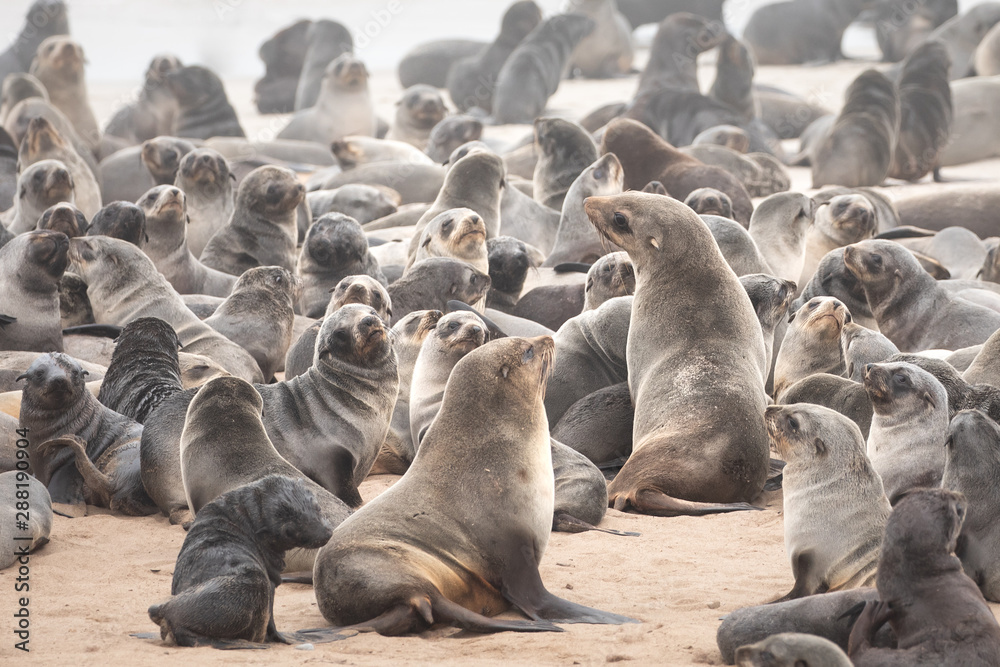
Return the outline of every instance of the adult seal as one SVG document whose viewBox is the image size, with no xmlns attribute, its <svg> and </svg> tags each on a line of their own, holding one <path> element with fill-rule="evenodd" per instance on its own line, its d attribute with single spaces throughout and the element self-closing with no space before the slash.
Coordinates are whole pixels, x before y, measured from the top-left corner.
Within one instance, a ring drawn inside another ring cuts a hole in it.
<svg viewBox="0 0 1000 667">
<path fill-rule="evenodd" d="M 474 350 L 457 364 L 448 382 L 442 406 L 406 476 L 345 521 L 317 557 L 313 575 L 318 605 L 325 618 L 335 626 L 362 624 L 384 635 L 406 634 L 443 622 L 478 632 L 555 630 L 554 622 L 621 624 L 632 619 L 585 607 L 554 596 L 545 589 L 537 569 L 551 531 L 554 502 L 554 481 L 547 423 L 543 403 L 543 389 L 554 351 L 551 337 L 531 339 L 506 338 Z M 535 620 L 509 621 L 489 618 L 512 606 Z M 474 421 L 468 418 L 470 406 L 487 406 Z M 441 470 L 453 471 L 442 478 Z"/>
<path fill-rule="evenodd" d="M 304 198 L 305 190 L 290 169 L 274 166 L 263 166 L 254 170 L 240 183 L 232 216 L 227 225 L 218 231 L 207 244 L 200 258 L 204 265 L 222 272 L 238 276 L 248 269 L 258 266 L 279 266 L 290 271 L 295 271 L 298 227 L 296 210 Z"/>
<path fill-rule="evenodd" d="M 920 46 L 905 60 L 897 87 L 900 107 L 900 127 L 893 160 L 889 173 L 889 177 L 912 181 L 918 180 L 933 170 L 937 170 L 940 155 L 950 139 L 954 111 L 948 73 L 951 59 L 944 45 L 936 41 L 930 41 Z"/>
<path fill-rule="evenodd" d="M 222 80 L 210 69 L 200 66 L 186 66 L 166 74 L 166 84 L 176 100 L 177 106 L 170 133 L 172 136 L 198 139 L 226 136 L 245 137 L 245 133 L 239 122 L 236 112 L 228 100 Z"/>
<path fill-rule="evenodd" d="M 619 509 L 631 507 L 644 513 L 667 515 L 706 513 L 750 508 L 749 502 L 762 490 L 768 468 L 768 441 L 762 417 L 767 404 L 764 385 L 767 369 L 763 336 L 751 302 L 700 218 L 681 203 L 658 195 L 629 193 L 612 197 L 591 197 L 585 206 L 588 216 L 602 234 L 628 252 L 636 268 L 636 287 L 627 345 L 628 382 L 635 405 L 633 453 L 609 487 L 609 502 Z M 649 332 L 670 331 L 671 346 Z M 707 406 L 726 404 L 726 416 L 717 415 Z M 673 383 L 679 377 L 690 377 L 680 392 Z M 685 414 L 684 419 L 670 419 L 667 415 Z M 714 286 L 707 295 L 705 285 Z M 711 327 L 703 318 L 711 316 Z"/>
<path fill-rule="evenodd" d="M 573 50 L 581 40 L 593 31 L 596 23 L 582 14 L 569 13 L 556 15 L 542 22 L 515 48 L 498 73 L 494 97 L 493 114 L 498 124 L 531 123 L 542 113 L 549 99 L 556 91 Z"/>
<path fill-rule="evenodd" d="M 754 12 L 743 33 L 744 40 L 751 46 L 760 65 L 791 65 L 809 63 L 829 63 L 842 58 L 841 43 L 845 30 L 869 4 L 866 0 L 823 0 L 818 2 L 807 0 L 791 0 L 762 6 Z"/>
<path fill-rule="evenodd" d="M 63 351 L 62 329 L 59 307 L 59 283 L 68 266 L 69 239 L 62 232 L 39 230 L 17 236 L 0 249 L 0 350 Z"/>
<path fill-rule="evenodd" d="M 782 472 L 785 547 L 795 578 L 794 588 L 780 600 L 794 599 L 823 592 L 873 586 L 883 533 L 891 508 L 879 477 L 865 455 L 864 442 L 857 426 L 845 416 L 827 408 L 806 404 L 770 406 L 765 413 L 768 432 L 781 457 L 787 463 Z"/>
</svg>

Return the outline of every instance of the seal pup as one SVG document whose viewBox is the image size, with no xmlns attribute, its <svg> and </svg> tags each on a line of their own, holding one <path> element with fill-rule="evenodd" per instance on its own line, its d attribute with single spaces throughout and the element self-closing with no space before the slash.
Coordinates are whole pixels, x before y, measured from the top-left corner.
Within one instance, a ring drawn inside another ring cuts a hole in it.
<svg viewBox="0 0 1000 667">
<path fill-rule="evenodd" d="M 851 313 L 853 321 L 869 329 L 878 331 L 878 325 L 870 307 L 861 281 L 846 267 L 844 260 L 845 249 L 839 248 L 830 252 L 823 258 L 809 282 L 801 290 L 800 294 L 793 303 L 791 309 L 796 310 L 814 296 L 833 296 L 843 302 Z"/>
<path fill-rule="evenodd" d="M 63 351 L 62 327 L 59 315 L 59 283 L 69 263 L 69 240 L 65 234 L 55 231 L 39 230 L 21 234 L 0 248 L 0 332 L 0 350 Z"/>
<path fill-rule="evenodd" d="M 340 280 L 335 287 L 329 290 L 329 297 L 322 318 L 334 313 L 346 304 L 355 303 L 370 306 L 375 310 L 384 323 L 390 323 L 392 314 L 392 304 L 387 290 L 383 285 L 367 275 L 351 275 Z M 322 319 L 314 321 L 308 318 L 301 318 L 313 323 L 296 337 L 299 328 L 297 323 L 293 330 L 293 342 L 286 355 L 284 372 L 286 381 L 304 373 L 312 366 L 316 339 L 322 326 Z M 297 320 L 302 316 L 295 316 Z"/>
<path fill-rule="evenodd" d="M 43 117 L 36 117 L 29 122 L 27 130 L 21 142 L 18 154 L 18 161 L 22 169 L 42 160 L 56 160 L 64 164 L 70 171 L 74 190 L 74 203 L 88 218 L 93 217 L 102 205 L 100 189 L 93 172 L 72 146 L 63 138 L 53 124 Z"/>
<path fill-rule="evenodd" d="M 798 282 L 801 286 L 808 284 L 823 258 L 831 251 L 870 238 L 878 231 L 879 223 L 878 212 L 869 199 L 861 194 L 846 194 L 833 197 L 827 203 L 816 203 L 813 223 L 805 232 L 805 250 L 804 261 Z"/>
<path fill-rule="evenodd" d="M 424 85 L 416 85 L 405 90 L 402 97 L 396 102 L 397 108 L 394 121 L 385 138 L 389 140 L 406 142 L 421 150 L 425 149 L 432 130 L 448 113 L 443 99 L 437 89 Z"/>
<path fill-rule="evenodd" d="M 855 79 L 846 92 L 844 105 L 840 113 L 815 146 L 810 156 L 813 189 L 832 184 L 851 187 L 880 185 L 889 173 L 893 161 L 900 124 L 900 106 L 896 87 L 886 76 L 875 70 L 866 70 Z"/>
<path fill-rule="evenodd" d="M 947 393 L 941 383 L 930 373 L 916 366 L 903 362 L 889 362 L 878 364 L 870 364 L 866 369 L 864 385 L 875 409 L 867 445 L 867 452 L 873 466 L 882 478 L 889 499 L 894 505 L 907 492 L 915 488 L 939 486 L 945 462 L 944 446 L 949 418 Z"/>
<path fill-rule="evenodd" d="M 317 339 L 313 364 L 306 373 L 285 382 L 254 385 L 264 402 L 263 422 L 274 448 L 294 467 L 352 507 L 360 506 L 362 500 L 356 488 L 367 476 L 385 438 L 398 390 L 397 362 L 387 330 L 373 308 L 357 304 L 348 304 L 324 319 Z M 147 419 L 141 451 L 143 482 L 158 507 L 175 523 L 187 520 L 187 502 L 180 476 L 179 445 L 185 417 L 194 392 L 183 392 L 170 397 Z"/>
<path fill-rule="evenodd" d="M 798 665 L 808 665 L 812 667 L 853 667 L 844 650 L 829 640 L 815 635 L 800 633 L 781 633 L 767 638 L 757 643 L 738 648 L 735 655 L 735 664 L 739 667 L 765 667 L 771 665 L 787 667 Z"/>
<path fill-rule="evenodd" d="M 466 355 L 454 368 L 439 412 L 408 471 L 399 482 L 353 514 L 321 550 L 313 572 L 319 610 L 335 626 L 358 624 L 386 635 L 406 634 L 443 621 L 477 632 L 556 630 L 552 622 L 624 623 L 632 620 L 565 601 L 546 591 L 536 570 L 551 531 L 554 502 L 554 480 L 542 392 L 554 353 L 552 338 L 508 338 L 495 341 Z M 489 618 L 512 605 L 533 620 L 502 621 Z M 492 406 L 472 422 L 467 417 L 470 405 Z M 467 516 L 461 521 L 445 520 L 456 507 Z M 403 512 L 424 518 L 418 523 L 400 521 Z M 439 476 L 443 465 L 460 475 Z M 509 427 L 511 418 L 520 425 L 515 436 Z M 484 470 L 482 457 L 489 453 L 490 465 Z M 441 510 L 441 498 L 447 498 L 448 512 Z M 428 484 L 440 491 L 428 496 Z"/>
<path fill-rule="evenodd" d="M 481 40 L 459 39 L 442 39 L 420 44 L 407 52 L 400 61 L 396 71 L 402 89 L 419 84 L 425 84 L 440 88 L 447 88 L 447 75 L 451 67 L 460 60 L 476 55 L 488 46 L 489 42 Z"/>
<path fill-rule="evenodd" d="M 602 234 L 628 252 L 636 268 L 636 288 L 627 343 L 628 382 L 635 405 L 633 453 L 609 487 L 609 502 L 618 509 L 631 507 L 644 513 L 663 515 L 711 513 L 751 508 L 748 502 L 761 491 L 767 473 L 768 445 L 762 417 L 766 403 L 763 383 L 767 373 L 764 340 L 752 304 L 700 218 L 681 203 L 658 195 L 628 193 L 611 197 L 591 197 L 584 203 L 588 216 Z M 664 346 L 643 333 L 651 326 L 672 329 L 672 340 L 685 341 L 678 347 Z M 684 377 L 689 372 L 704 378 L 677 393 L 663 384 L 664 378 Z M 705 408 L 704 401 L 727 404 L 727 417 L 724 421 Z M 713 314 L 713 336 L 707 337 L 696 312 Z M 681 421 L 665 419 L 666 411 L 688 415 Z M 678 461 L 686 458 L 685 475 L 676 475 Z M 691 340 L 698 340 L 696 359 L 692 355 Z M 705 295 L 703 285 L 713 284 L 712 295 Z M 697 445 L 688 444 L 697 431 Z M 722 299 L 715 307 L 709 306 L 713 299 Z"/>
<path fill-rule="evenodd" d="M 575 47 L 570 59 L 570 70 L 588 78 L 611 78 L 628 74 L 632 67 L 634 55 L 631 39 L 631 26 L 618 10 L 616 0 L 580 0 L 572 5 L 573 9 L 591 19 L 595 25 L 594 30 Z"/>
<path fill-rule="evenodd" d="M 160 185 L 151 189 L 136 202 L 145 215 L 148 242 L 144 244 L 143 250 L 159 271 L 179 294 L 201 294 L 220 297 L 228 297 L 237 281 L 235 276 L 207 267 L 194 257 L 187 243 L 186 233 L 189 222 L 185 193 L 173 185 Z"/>
<path fill-rule="evenodd" d="M 800 598 L 817 593 L 869 586 L 874 584 L 882 537 L 891 508 L 880 479 L 865 454 L 863 437 L 854 422 L 834 410 L 814 405 L 797 404 L 767 407 L 765 419 L 771 441 L 786 464 L 782 472 L 785 549 L 791 561 L 795 582 L 793 589 L 778 601 Z"/>
<path fill-rule="evenodd" d="M 45 86 L 50 102 L 66 116 L 80 137 L 92 150 L 96 150 L 100 143 L 101 135 L 88 95 L 84 71 L 85 58 L 82 46 L 67 35 L 53 35 L 40 43 L 29 71 Z"/>
<path fill-rule="evenodd" d="M 934 169 L 938 181 L 936 172 L 939 156 L 950 138 L 954 112 L 948 74 L 950 57 L 944 45 L 936 41 L 929 41 L 920 46 L 909 55 L 904 63 L 897 86 L 900 106 L 900 127 L 889 177 L 912 181 L 918 180 Z"/>
<path fill-rule="evenodd" d="M 432 159 L 430 155 L 405 142 L 351 135 L 331 143 L 330 150 L 342 170 L 347 171 L 365 165 L 381 162 L 408 162 L 427 165 L 446 162 L 451 150 L 440 159 Z M 436 125 L 435 129 L 446 123 L 455 116 L 449 116 Z"/>
<path fill-rule="evenodd" d="M 188 247 L 195 257 L 200 257 L 211 237 L 231 219 L 234 208 L 235 179 L 225 158 L 210 148 L 200 148 L 188 152 L 181 160 L 172 183 L 185 193 L 188 217 L 187 238 Z"/>
<path fill-rule="evenodd" d="M 201 262 L 208 267 L 237 276 L 255 266 L 279 266 L 290 271 L 295 271 L 298 228 L 296 209 L 304 199 L 305 190 L 290 169 L 274 166 L 263 166 L 254 170 L 240 183 L 232 215 L 227 224 L 211 237 L 200 257 Z"/>
<path fill-rule="evenodd" d="M 584 211 L 584 202 L 588 197 L 616 195 L 622 192 L 624 172 L 618 159 L 614 154 L 608 153 L 599 158 L 576 177 L 564 198 L 554 245 L 542 264 L 543 267 L 552 267 L 565 262 L 593 262 L 611 250 L 607 241 L 597 233 Z"/>
<path fill-rule="evenodd" d="M 140 249 L 122 240 L 99 236 L 89 236 L 70 240 L 70 258 L 74 272 L 82 277 L 87 284 L 96 322 L 122 327 L 137 317 L 152 316 L 161 318 L 174 328 L 184 347 L 185 352 L 207 356 L 234 375 L 250 381 L 262 381 L 261 372 L 256 362 L 250 354 L 202 322 L 184 304 L 180 297 Z"/>
<path fill-rule="evenodd" d="M 996 485 L 1000 478 L 1000 427 L 980 410 L 962 410 L 951 420 L 945 445 L 946 459 L 941 487 L 964 495 L 968 502 L 968 509 L 956 547 L 955 553 L 962 561 L 966 574 L 977 583 L 985 598 L 993 602 L 1000 602 L 1000 535 L 992 519 L 997 503 Z"/>
<path fill-rule="evenodd" d="M 460 146 L 471 141 L 477 141 L 482 138 L 483 130 L 483 124 L 481 120 L 469 115 L 456 113 L 446 117 L 432 129 L 425 152 L 428 157 L 435 163 L 442 164 L 446 162 L 451 154 Z M 530 173 L 517 173 L 521 176 L 530 178 Z M 512 168 L 510 173 L 516 173 Z"/>
<path fill-rule="evenodd" d="M 800 280 L 805 259 L 808 229 L 812 226 L 815 214 L 815 207 L 812 200 L 804 194 L 794 192 L 773 194 L 756 206 L 750 220 L 748 231 L 775 276 L 788 280 Z"/>
<path fill-rule="evenodd" d="M 369 88 L 369 74 L 363 62 L 349 53 L 344 53 L 327 66 L 322 81 L 322 86 L 315 105 L 297 111 L 289 121 L 288 125 L 277 134 L 278 139 L 300 140 L 328 144 L 347 136 L 357 135 L 376 137 L 377 123 L 373 103 Z"/>
<path fill-rule="evenodd" d="M 166 54 L 155 56 L 151 61 L 146 71 L 143 85 L 136 100 L 122 106 L 104 126 L 104 135 L 114 137 L 120 137 L 130 144 L 140 144 L 145 141 L 171 133 L 176 102 L 164 83 L 166 75 L 184 66 L 176 56 Z"/>
<path fill-rule="evenodd" d="M 909 251 L 892 241 L 874 239 L 847 246 L 843 255 L 845 266 L 861 283 L 880 330 L 904 353 L 932 349 L 958 349 L 983 343 L 1000 327 L 1000 313 L 954 296 L 938 284 L 921 266 Z"/>
<path fill-rule="evenodd" d="M 324 190 L 309 192 L 306 198 L 314 221 L 327 213 L 340 213 L 355 219 L 361 225 L 397 213 L 398 194 L 387 192 L 386 190 L 361 184 L 349 184 L 333 190 Z"/>
<path fill-rule="evenodd" d="M 848 0 L 816 2 L 805 0 L 790 0 L 762 6 L 755 10 L 745 28 L 742 38 L 750 45 L 760 65 L 791 65 L 809 63 L 828 63 L 842 59 L 841 42 L 845 30 L 869 4 L 866 0 Z"/>
<path fill-rule="evenodd" d="M 739 279 L 754 307 L 765 340 L 765 359 L 769 360 L 773 359 L 773 349 L 778 324 L 783 321 L 793 299 L 796 287 L 794 282 L 782 279 L 766 274 L 743 274 Z"/>
<path fill-rule="evenodd" d="M 852 321 L 851 314 L 842 302 L 832 297 L 813 297 L 792 314 L 788 321 L 790 325 L 786 331 L 776 358 L 774 369 L 774 396 L 780 399 L 782 392 L 799 380 L 816 373 L 830 373 L 841 376 L 846 370 L 841 345 L 841 335 L 844 326 Z"/>
<path fill-rule="evenodd" d="M 452 102 L 458 110 L 463 112 L 477 107 L 488 112 L 492 111 L 494 94 L 500 69 L 520 42 L 542 22 L 542 11 L 533 0 L 521 0 L 510 5 L 502 17 L 500 33 L 492 43 L 474 55 L 458 60 L 448 69 L 446 83 Z"/>
<path fill-rule="evenodd" d="M 50 207 L 61 202 L 73 203 L 75 199 L 73 178 L 67 166 L 58 160 L 42 160 L 22 170 L 17 179 L 16 194 L 12 207 L 0 215 L 0 223 L 6 231 L 14 235 L 21 234 L 34 230 L 41 215 Z"/>
<path fill-rule="evenodd" d="M 783 392 L 777 402 L 784 405 L 790 405 L 801 403 L 821 406 L 835 411 L 852 421 L 860 430 L 862 436 L 866 442 L 870 433 L 873 416 L 872 403 L 862 383 L 828 373 L 817 373 L 806 377 L 794 383 Z"/>
<path fill-rule="evenodd" d="M 355 275 L 367 275 L 384 285 L 388 284 L 377 262 L 369 250 L 368 242 L 360 225 L 351 217 L 338 213 L 330 213 L 322 216 L 310 227 L 298 259 L 297 272 L 302 282 L 301 296 L 298 301 L 298 311 L 309 317 L 320 317 L 330 300 L 329 294 L 344 277 Z"/>
<path fill-rule="evenodd" d="M 577 13 L 555 15 L 543 21 L 524 38 L 505 61 L 497 76 L 493 102 L 493 115 L 498 124 L 531 123 L 542 114 L 549 98 L 555 93 L 575 47 L 594 30 L 595 24 L 590 18 Z"/>
<path fill-rule="evenodd" d="M 488 274 L 480 271 L 465 262 L 448 257 L 435 257 L 416 262 L 404 276 L 390 284 L 388 290 L 393 305 L 392 322 L 397 322 L 405 315 L 416 310 L 447 310 L 447 301 L 456 300 L 469 304 L 477 303 L 488 293 L 491 282 Z"/>
<path fill-rule="evenodd" d="M 533 196 L 536 201 L 556 210 L 561 210 L 569 188 L 584 170 L 598 159 L 597 147 L 590 135 L 576 123 L 559 118 L 540 118 L 534 121 L 534 142 L 538 156 L 533 178 Z"/>
<path fill-rule="evenodd" d="M 7 131 L 2 128 L 2 116 L 0 116 L 0 212 L 5 211 L 13 207 L 17 190 L 18 171 L 17 166 L 17 147 Z M 0 236 L 5 236 L 10 233 L 4 227 L 0 232 Z"/>
<path fill-rule="evenodd" d="M 120 200 L 127 201 L 134 201 L 155 185 L 173 184 L 181 161 L 184 156 L 195 149 L 194 144 L 185 140 L 168 136 L 159 136 L 145 141 L 141 144 L 119 150 L 101 161 L 98 174 L 101 185 L 102 200 L 109 202 Z"/>
<path fill-rule="evenodd" d="M 43 83 L 31 74 L 23 73 L 12 73 L 3 80 L 0 89 L 0 125 L 3 125 L 7 115 L 20 101 L 36 97 L 50 103 L 48 93 Z"/>
<path fill-rule="evenodd" d="M 47 208 L 38 221 L 37 229 L 44 230 L 58 231 L 65 234 L 69 238 L 85 235 L 88 225 L 86 218 L 72 203 L 62 202 Z"/>
<path fill-rule="evenodd" d="M 941 489 L 916 490 L 901 500 L 888 519 L 877 574 L 878 601 L 868 601 L 851 631 L 848 654 L 855 666 L 934 664 L 991 665 L 1000 653 L 1000 626 L 973 581 L 964 574 L 961 563 L 954 553 L 968 505 L 960 494 Z M 896 647 L 878 647 L 874 641 L 876 633 L 887 621 L 897 639 Z"/>
<path fill-rule="evenodd" d="M 305 31 L 304 40 L 305 46 L 293 102 L 294 108 L 287 111 L 298 111 L 314 107 L 322 94 L 323 84 L 329 65 L 343 55 L 351 55 L 354 49 L 353 38 L 349 30 L 339 22 L 331 20 L 320 20 L 311 23 Z"/>
<path fill-rule="evenodd" d="M 273 616 L 274 590 L 280 583 L 286 550 L 297 548 L 317 548 L 329 539 L 333 528 L 325 521 L 313 494 L 300 481 L 276 473 L 229 491 L 204 507 L 186 536 L 174 568 L 170 600 L 148 607 L 149 618 L 160 627 L 161 639 L 171 640 L 180 646 L 213 646 L 217 648 L 248 648 L 247 642 L 292 642 L 276 629 Z"/>
<path fill-rule="evenodd" d="M 601 154 L 614 153 L 620 160 L 624 170 L 623 190 L 639 190 L 652 180 L 660 181 L 672 197 L 682 201 L 694 190 L 705 187 L 711 187 L 723 192 L 730 197 L 733 207 L 734 219 L 746 228 L 754 208 L 746 189 L 738 179 L 719 167 L 710 166 L 682 153 L 661 138 L 649 128 L 638 121 L 621 118 L 609 123 L 602 138 Z"/>
<path fill-rule="evenodd" d="M 409 421 L 414 452 L 419 451 L 421 441 L 440 410 L 447 382 L 456 364 L 473 350 L 484 345 L 487 339 L 487 326 L 477 314 L 466 311 L 456 311 L 443 316 L 438 321 L 433 331 L 426 336 L 414 364 L 410 383 L 409 410 Z"/>
<path fill-rule="evenodd" d="M 132 515 L 143 515 L 155 511 L 139 479 L 138 443 L 143 426 L 103 406 L 85 386 L 86 371 L 72 358 L 60 353 L 48 353 L 37 358 L 20 378 L 25 380 L 18 426 L 30 432 L 29 454 L 33 473 L 48 489 L 53 502 L 79 507 L 85 502 Z"/>
<path fill-rule="evenodd" d="M 245 137 L 245 133 L 239 122 L 237 114 L 228 100 L 222 80 L 210 69 L 200 66 L 184 66 L 167 74 L 165 78 L 167 87 L 176 100 L 177 108 L 169 134 L 178 137 L 198 139 L 226 136 Z"/>
<path fill-rule="evenodd" d="M 49 537 L 53 520 L 53 514 L 50 496 L 44 485 L 33 476 L 24 471 L 11 470 L 0 474 L 0 499 L 3 503 L 1 512 L 4 520 L 0 527 L 0 570 L 4 570 L 18 562 L 20 557 L 26 554 L 35 552 L 49 542 Z M 18 500 L 28 498 L 26 512 L 18 509 Z M 21 523 L 18 514 L 29 517 L 21 529 L 15 522 Z"/>
<path fill-rule="evenodd" d="M 841 334 L 841 345 L 848 378 L 855 382 L 862 382 L 867 365 L 885 361 L 899 353 L 898 348 L 887 338 L 879 332 L 869 329 L 854 322 L 848 322 L 843 327 Z"/>
<path fill-rule="evenodd" d="M 510 310 L 515 306 L 522 293 L 529 269 L 533 263 L 527 245 L 519 239 L 503 235 L 487 241 L 488 256 L 491 285 L 487 298 L 487 306 L 499 310 Z"/>
<path fill-rule="evenodd" d="M 166 398 L 182 390 L 181 370 L 178 356 L 179 340 L 173 328 L 161 319 L 153 317 L 139 317 L 125 325 L 115 342 L 115 349 L 101 385 L 97 398 L 100 403 L 120 414 L 143 424 L 150 413 Z"/>
<path fill-rule="evenodd" d="M 282 368 L 286 353 L 292 341 L 292 329 L 294 321 L 294 305 L 300 289 L 300 281 L 297 276 L 280 267 L 255 267 L 244 272 L 235 283 L 232 292 L 213 314 L 203 322 L 250 353 L 258 365 L 265 380 L 270 381 L 276 372 Z"/>
<path fill-rule="evenodd" d="M 406 268 L 408 271 L 417 262 L 432 257 L 451 257 L 464 261 L 483 273 L 489 273 L 486 227 L 482 217 L 473 210 L 466 208 L 457 208 L 448 210 L 438 215 L 423 228 L 415 254 L 409 258 Z"/>
<path fill-rule="evenodd" d="M 392 327 L 395 350 L 398 358 L 399 388 L 391 420 L 390 427 L 371 472 L 375 474 L 382 472 L 401 475 L 408 469 L 416 452 L 410 425 L 410 396 L 412 379 L 416 363 L 424 342 L 435 329 L 444 314 L 437 310 L 413 311 L 401 319 Z"/>
<path fill-rule="evenodd" d="M 885 62 L 900 62 L 916 48 L 925 42 L 933 31 L 958 13 L 958 0 L 931 0 L 912 5 L 906 0 L 892 0 L 876 4 L 874 21 L 877 41 Z"/>
<path fill-rule="evenodd" d="M 705 17 L 683 11 L 669 14 L 660 23 L 650 49 L 649 61 L 640 76 L 635 97 L 665 89 L 699 91 L 697 76 L 697 59 L 700 54 L 719 46 L 726 37 L 726 30 L 721 20 L 710 20 Z"/>
<path fill-rule="evenodd" d="M 289 113 L 295 110 L 295 94 L 308 47 L 307 36 L 313 21 L 302 19 L 280 30 L 258 48 L 258 55 L 265 65 L 265 75 L 254 84 L 254 103 L 261 114 L 279 113 Z"/>
<path fill-rule="evenodd" d="M 926 41 L 939 41 L 946 46 L 950 59 L 949 77 L 952 81 L 975 75 L 974 61 L 977 48 L 988 33 L 1000 20 L 1000 5 L 993 2 L 982 2 L 971 7 L 964 13 L 953 17 L 942 24 L 929 35 Z"/>
<path fill-rule="evenodd" d="M 129 202 L 115 201 L 102 208 L 92 219 L 87 231 L 87 236 L 105 236 L 125 241 L 139 248 L 143 248 L 148 240 L 148 235 L 146 231 L 146 219 L 143 209 Z"/>
<path fill-rule="evenodd" d="M 67 35 L 69 31 L 66 3 L 61 0 L 35 0 L 27 11 L 24 25 L 15 37 L 11 29 L 11 43 L 0 55 L 0 81 L 4 80 L 9 74 L 28 71 L 37 52 L 38 47 L 46 38 L 56 35 Z"/>
<path fill-rule="evenodd" d="M 583 311 L 594 310 L 607 301 L 616 297 L 633 295 L 635 291 L 635 273 L 634 266 L 625 251 L 619 251 L 606 254 L 591 266 L 587 273 L 587 281 L 585 286 Z"/>
</svg>

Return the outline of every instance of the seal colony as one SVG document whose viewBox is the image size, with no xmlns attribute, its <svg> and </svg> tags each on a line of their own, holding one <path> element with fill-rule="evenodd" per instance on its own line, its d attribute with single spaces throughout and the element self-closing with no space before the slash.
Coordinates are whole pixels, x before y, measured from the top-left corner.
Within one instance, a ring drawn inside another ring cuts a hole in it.
<svg viewBox="0 0 1000 667">
<path fill-rule="evenodd" d="M 998 664 L 1000 658 L 998 530 L 1000 294 L 993 172 L 955 166 L 994 155 L 995 2 L 959 14 L 953 1 L 790 0 L 761 7 L 739 36 L 719 1 L 585 0 L 554 14 L 532 0 L 474 4 L 484 19 L 455 31 L 485 39 L 448 39 L 446 16 L 398 65 L 398 79 L 371 66 L 387 43 L 354 32 L 346 14 L 273 26 L 259 53 L 267 74 L 254 88 L 256 115 L 227 74 L 166 50 L 135 71 L 138 94 L 106 109 L 92 34 L 70 32 L 73 9 L 60 0 L 37 0 L 0 62 L 0 495 L 30 508 L 27 529 L 0 526 L 1 566 L 21 567 L 26 556 L 52 594 L 30 616 L 64 660 L 109 617 L 111 661 L 166 650 L 214 663 L 212 649 L 319 650 L 327 662 L 379 648 L 376 659 L 423 662 L 448 634 L 449 659 L 697 664 Z M 842 37 L 873 17 L 884 63 L 842 63 Z M 119 577 L 102 587 L 103 615 L 51 611 L 94 607 L 95 564 L 111 557 Z M 630 28 L 654 21 L 648 56 Z M 834 91 L 820 102 L 805 79 Z"/>
</svg>

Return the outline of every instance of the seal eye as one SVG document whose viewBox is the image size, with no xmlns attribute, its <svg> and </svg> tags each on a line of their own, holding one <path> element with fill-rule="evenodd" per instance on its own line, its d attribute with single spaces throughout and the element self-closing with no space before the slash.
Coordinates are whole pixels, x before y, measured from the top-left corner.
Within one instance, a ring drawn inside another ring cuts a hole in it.
<svg viewBox="0 0 1000 667">
<path fill-rule="evenodd" d="M 616 227 L 622 230 L 628 230 L 629 228 L 627 217 L 623 214 L 619 212 L 615 212 L 613 216 L 613 222 Z"/>
<path fill-rule="evenodd" d="M 350 337 L 346 331 L 341 329 L 334 332 L 334 338 L 335 340 L 341 343 L 347 343 Z"/>
<path fill-rule="evenodd" d="M 789 427 L 792 431 L 799 431 L 799 423 L 797 419 L 793 416 L 789 416 L 787 419 L 787 423 Z"/>
<path fill-rule="evenodd" d="M 593 176 L 595 180 L 601 180 L 604 178 L 605 174 L 603 170 L 602 169 L 598 169 L 593 172 Z"/>
<path fill-rule="evenodd" d="M 534 351 L 533 347 L 529 347 L 524 354 L 522 359 L 522 363 L 525 363 L 533 359 L 534 355 Z"/>
<path fill-rule="evenodd" d="M 817 301 L 811 301 L 808 305 L 809 310 L 814 310 L 819 306 L 819 302 Z"/>
<path fill-rule="evenodd" d="M 882 267 L 883 261 L 881 255 L 877 254 L 872 254 L 871 259 L 872 263 L 877 267 Z"/>
<path fill-rule="evenodd" d="M 904 385 L 908 383 L 908 378 L 904 374 L 898 373 L 894 375 L 894 381 L 898 384 Z"/>
<path fill-rule="evenodd" d="M 458 329 L 459 327 L 459 323 L 455 321 L 451 321 L 453 322 L 450 322 L 448 328 L 450 331 L 454 331 Z"/>
</svg>

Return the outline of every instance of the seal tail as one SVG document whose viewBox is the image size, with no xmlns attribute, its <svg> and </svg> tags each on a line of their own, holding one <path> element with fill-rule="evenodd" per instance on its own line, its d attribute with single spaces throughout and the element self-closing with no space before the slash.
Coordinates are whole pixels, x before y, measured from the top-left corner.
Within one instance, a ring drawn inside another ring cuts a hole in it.
<svg viewBox="0 0 1000 667">
<path fill-rule="evenodd" d="M 673 497 L 656 490 L 644 489 L 632 493 L 609 496 L 609 506 L 619 511 L 624 511 L 630 507 L 641 513 L 657 516 L 696 516 L 737 511 L 752 510 L 759 510 L 764 509 L 745 502 L 729 503 L 712 503 L 689 501 Z"/>
<path fill-rule="evenodd" d="M 86 442 L 75 435 L 66 435 L 40 443 L 38 450 L 39 454 L 48 457 L 54 455 L 55 451 L 63 447 L 69 447 L 73 452 L 77 469 L 88 487 L 103 500 L 103 506 L 109 506 L 114 490 L 112 480 L 98 469 L 89 458 L 86 451 Z"/>
</svg>

